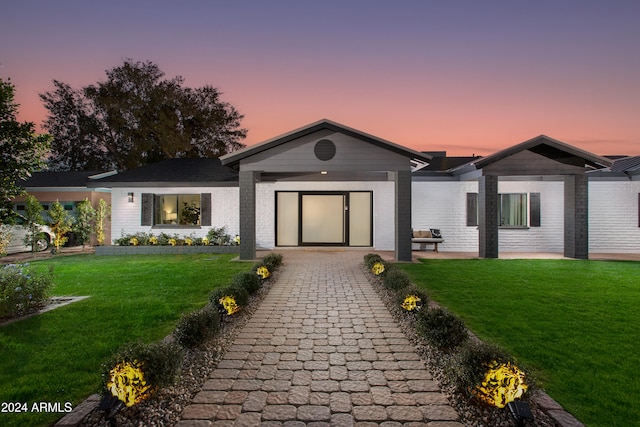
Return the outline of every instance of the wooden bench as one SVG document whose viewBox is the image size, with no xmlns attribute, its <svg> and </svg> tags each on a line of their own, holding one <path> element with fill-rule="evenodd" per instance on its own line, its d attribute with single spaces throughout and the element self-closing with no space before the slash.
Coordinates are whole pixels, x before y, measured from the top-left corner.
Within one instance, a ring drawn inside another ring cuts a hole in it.
<svg viewBox="0 0 640 427">
<path fill-rule="evenodd" d="M 429 230 L 414 230 L 412 236 L 412 243 L 416 243 L 420 245 L 420 250 L 426 250 L 426 244 L 434 244 L 434 252 L 438 252 L 438 244 L 444 242 L 444 240 L 441 236 L 440 231 L 431 229 Z M 434 237 L 434 235 L 438 236 L 440 237 Z"/>
</svg>

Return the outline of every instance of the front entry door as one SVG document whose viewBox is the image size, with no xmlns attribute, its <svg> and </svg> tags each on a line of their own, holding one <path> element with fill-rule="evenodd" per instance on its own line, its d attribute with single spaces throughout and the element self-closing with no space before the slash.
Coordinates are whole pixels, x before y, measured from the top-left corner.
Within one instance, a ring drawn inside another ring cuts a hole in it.
<svg viewBox="0 0 640 427">
<path fill-rule="evenodd" d="M 373 238 L 373 217 L 372 213 L 373 203 L 373 193 L 369 191 L 333 191 L 329 192 L 309 191 L 305 192 L 291 191 L 276 191 L 276 246 L 300 246 L 309 245 L 344 246 L 354 246 L 365 247 L 372 246 Z"/>
<path fill-rule="evenodd" d="M 301 193 L 300 198 L 301 226 L 300 245 L 325 245 L 338 246 L 346 244 L 345 216 L 346 214 L 346 194 L 307 194 Z"/>
</svg>

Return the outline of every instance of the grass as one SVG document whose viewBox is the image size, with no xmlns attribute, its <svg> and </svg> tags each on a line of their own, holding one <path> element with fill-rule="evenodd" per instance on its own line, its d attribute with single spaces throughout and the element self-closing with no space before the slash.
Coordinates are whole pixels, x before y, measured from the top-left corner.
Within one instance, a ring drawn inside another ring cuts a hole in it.
<svg viewBox="0 0 640 427">
<path fill-rule="evenodd" d="M 587 426 L 621 426 L 640 425 L 640 407 L 637 403 L 640 387 L 637 363 L 640 347 L 640 263 L 566 260 L 424 260 L 419 264 L 403 264 L 398 266 L 408 273 L 414 283 L 427 290 L 431 298 L 447 307 L 463 319 L 468 328 L 484 340 L 498 344 L 530 368 L 547 393 Z"/>
<path fill-rule="evenodd" d="M 234 273 L 250 270 L 250 264 L 229 262 L 234 255 L 207 255 L 101 257 L 82 255 L 56 258 L 31 264 L 39 268 L 54 267 L 54 295 L 91 296 L 87 299 L 35 317 L 0 327 L 0 402 L 27 402 L 29 408 L 36 402 L 70 402 L 75 406 L 89 395 L 98 391 L 100 382 L 100 364 L 125 343 L 138 340 L 149 342 L 161 339 L 173 330 L 181 314 L 205 306 L 211 289 L 229 284 Z M 0 426 L 21 426 L 48 425 L 65 414 L 40 413 L 20 414 L 0 413 Z"/>
</svg>

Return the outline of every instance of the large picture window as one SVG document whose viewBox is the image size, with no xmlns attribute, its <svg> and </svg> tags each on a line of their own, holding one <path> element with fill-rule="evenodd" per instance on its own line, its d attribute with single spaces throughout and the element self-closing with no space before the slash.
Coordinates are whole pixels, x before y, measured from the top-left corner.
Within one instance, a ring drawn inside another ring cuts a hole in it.
<svg viewBox="0 0 640 427">
<path fill-rule="evenodd" d="M 172 194 L 170 195 L 156 195 L 156 208 L 154 214 L 154 225 L 200 225 L 200 194 Z"/>
<path fill-rule="evenodd" d="M 541 227 L 541 197 L 540 193 L 522 193 L 506 194 L 499 194 L 499 218 L 501 227 Z M 478 193 L 467 193 L 467 200 L 466 205 L 467 211 L 466 226 L 478 226 Z M 640 194 L 639 196 L 639 207 L 640 205 Z"/>
<path fill-rule="evenodd" d="M 141 225 L 162 226 L 211 226 L 211 194 L 207 193 L 199 194 L 156 194 L 142 193 L 142 202 Z"/>
<path fill-rule="evenodd" d="M 526 193 L 520 193 L 516 194 L 499 194 L 500 204 L 500 227 L 526 227 L 527 225 L 528 210 L 527 203 L 528 199 Z"/>
</svg>

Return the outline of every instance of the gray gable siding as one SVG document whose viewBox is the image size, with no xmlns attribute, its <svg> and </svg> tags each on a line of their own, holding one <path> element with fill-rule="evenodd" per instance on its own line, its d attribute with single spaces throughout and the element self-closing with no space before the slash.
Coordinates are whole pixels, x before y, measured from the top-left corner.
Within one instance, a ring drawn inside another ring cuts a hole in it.
<svg viewBox="0 0 640 427">
<path fill-rule="evenodd" d="M 243 170 L 278 172 L 348 171 L 367 171 L 410 170 L 410 162 L 407 157 L 342 133 L 331 132 L 325 129 L 301 137 L 288 143 L 254 155 L 240 161 Z M 323 139 L 331 140 L 335 144 L 336 152 L 332 159 L 324 161 L 317 158 L 314 152 L 315 143 Z"/>
<path fill-rule="evenodd" d="M 583 166 L 579 166 L 564 164 L 539 154 L 529 151 L 522 151 L 488 165 L 483 168 L 483 175 L 488 176 L 512 176 L 535 175 L 568 175 L 585 173 L 584 160 L 582 163 Z"/>
</svg>

